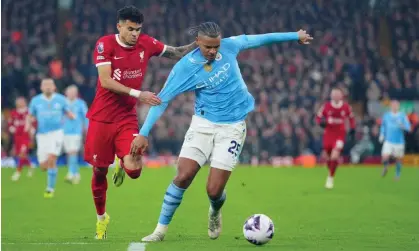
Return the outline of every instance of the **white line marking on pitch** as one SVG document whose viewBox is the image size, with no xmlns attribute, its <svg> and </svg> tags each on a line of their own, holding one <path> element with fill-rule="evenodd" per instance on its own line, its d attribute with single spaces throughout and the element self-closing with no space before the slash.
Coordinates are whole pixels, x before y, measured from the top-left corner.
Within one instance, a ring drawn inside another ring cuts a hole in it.
<svg viewBox="0 0 419 251">
<path fill-rule="evenodd" d="M 146 243 L 142 243 L 140 242 L 134 243 L 135 242 L 131 243 L 130 244 L 128 247 L 127 251 L 145 251 L 146 249 Z"/>
<path fill-rule="evenodd" d="M 96 243 L 78 242 L 73 242 L 55 243 L 28 243 L 22 242 L 24 243 L 3 243 L 1 244 L 10 245 L 85 245 L 96 244 Z"/>
</svg>

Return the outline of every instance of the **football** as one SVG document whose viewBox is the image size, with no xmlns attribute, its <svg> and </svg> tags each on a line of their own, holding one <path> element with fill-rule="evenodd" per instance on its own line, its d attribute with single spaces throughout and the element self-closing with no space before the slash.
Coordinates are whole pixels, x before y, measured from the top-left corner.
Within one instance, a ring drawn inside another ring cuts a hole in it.
<svg viewBox="0 0 419 251">
<path fill-rule="evenodd" d="M 243 229 L 243 233 L 245 238 L 251 243 L 257 245 L 263 245 L 269 242 L 273 238 L 274 232 L 274 225 L 271 219 L 267 216 L 263 214 L 254 214 L 247 219 L 244 224 Z"/>
</svg>

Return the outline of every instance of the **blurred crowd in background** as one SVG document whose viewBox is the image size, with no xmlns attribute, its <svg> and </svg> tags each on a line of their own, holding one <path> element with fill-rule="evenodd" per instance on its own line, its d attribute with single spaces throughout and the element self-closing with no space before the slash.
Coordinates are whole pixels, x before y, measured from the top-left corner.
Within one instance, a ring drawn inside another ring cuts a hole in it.
<svg viewBox="0 0 419 251">
<path fill-rule="evenodd" d="M 367 142 L 369 154 L 377 154 L 381 151 L 378 139 L 379 118 L 387 102 L 393 98 L 413 102 L 406 111 L 414 124 L 414 130 L 409 133 L 407 152 L 419 152 L 419 134 L 416 115 L 419 108 L 419 85 L 419 5 L 417 0 L 382 0 L 368 1 L 334 0 L 150 0 L 137 1 L 115 0 L 73 0 L 63 1 L 41 0 L 2 0 L 2 69 L 1 82 L 2 121 L 7 115 L 6 109 L 13 107 L 15 98 L 19 96 L 31 97 L 39 93 L 39 81 L 46 76 L 53 76 L 61 93 L 67 85 L 76 84 L 79 88 L 81 97 L 89 103 L 94 99 L 98 71 L 92 63 L 92 53 L 96 40 L 105 34 L 116 33 L 116 10 L 128 4 L 133 4 L 142 9 L 145 16 L 143 31 L 169 45 L 181 45 L 188 44 L 195 39 L 187 34 L 188 28 L 204 21 L 215 21 L 222 27 L 224 37 L 235 35 L 295 31 L 301 28 L 306 30 L 316 38 L 311 46 L 303 46 L 296 43 L 283 43 L 240 53 L 239 60 L 241 70 L 250 92 L 255 96 L 257 103 L 256 111 L 247 118 L 248 134 L 242 156 L 245 161 L 254 156 L 267 160 L 272 156 L 295 156 L 305 153 L 320 154 L 322 129 L 314 124 L 314 114 L 327 99 L 333 86 L 340 86 L 345 92 L 348 100 L 353 106 L 357 121 L 357 141 L 346 144 L 344 153 L 349 154 L 356 144 Z M 150 148 L 151 153 L 178 153 L 193 113 L 194 93 L 178 96 L 154 128 Z M 160 91 L 171 68 L 175 62 L 165 58 L 154 58 L 150 63 L 143 86 L 144 90 Z M 7 152 L 12 146 L 8 134 L 2 123 L 2 150 Z M 144 120 L 148 107 L 139 105 L 138 110 L 140 123 Z"/>
</svg>

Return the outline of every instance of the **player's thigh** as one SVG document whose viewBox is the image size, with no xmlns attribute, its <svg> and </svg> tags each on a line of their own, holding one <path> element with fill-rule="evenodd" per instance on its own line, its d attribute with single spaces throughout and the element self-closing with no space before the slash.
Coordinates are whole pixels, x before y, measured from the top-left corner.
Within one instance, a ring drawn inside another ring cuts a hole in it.
<svg viewBox="0 0 419 251">
<path fill-rule="evenodd" d="M 54 131 L 48 134 L 48 142 L 50 142 L 50 148 L 48 149 L 49 153 L 49 155 L 58 156 L 61 154 L 63 148 L 64 138 L 64 134 L 63 130 L 56 130 L 58 131 Z"/>
<path fill-rule="evenodd" d="M 405 152 L 405 148 L 404 144 L 397 144 L 395 145 L 394 145 L 393 149 L 393 153 L 394 157 L 398 159 L 402 159 L 404 156 Z"/>
<path fill-rule="evenodd" d="M 117 157 L 124 160 L 124 164 L 129 165 L 135 163 L 133 162 L 138 160 L 137 159 L 129 158 L 124 158 L 125 156 L 129 156 L 130 152 L 131 144 L 133 140 L 138 133 L 139 129 L 138 127 L 138 123 L 136 119 L 131 119 L 131 120 L 120 122 L 118 124 L 117 133 L 115 137 L 114 144 L 114 145 L 116 152 Z M 126 160 L 134 163 L 125 163 L 125 159 Z"/>
<path fill-rule="evenodd" d="M 214 141 L 214 146 L 212 150 L 211 157 L 211 162 L 210 166 L 213 168 L 216 168 L 228 171 L 232 171 L 238 162 L 239 158 L 246 136 L 246 125 L 244 121 L 230 125 L 224 125 L 216 130 Z"/>
<path fill-rule="evenodd" d="M 37 157 L 38 161 L 41 165 L 47 161 L 48 159 L 49 151 L 48 151 L 50 146 L 49 143 L 47 134 L 38 134 L 36 135 L 37 153 Z"/>
<path fill-rule="evenodd" d="M 384 142 L 382 147 L 381 156 L 384 158 L 389 158 L 393 153 L 393 148 L 392 144 L 388 142 Z"/>
<path fill-rule="evenodd" d="M 186 134 L 184 138 L 184 141 L 180 152 L 179 157 L 182 158 L 190 159 L 194 161 L 201 167 L 206 163 L 212 151 L 214 144 L 214 138 L 215 134 L 211 131 L 205 131 L 191 125 Z"/>
<path fill-rule="evenodd" d="M 76 153 L 80 151 L 82 138 L 81 135 L 65 135 L 64 138 L 64 149 L 65 153 Z"/>
<path fill-rule="evenodd" d="M 99 167 L 107 167 L 114 162 L 115 154 L 115 150 L 114 141 L 116 134 L 116 124 L 112 123 L 104 123 L 96 121 L 91 120 L 89 123 L 88 131 L 86 135 L 85 149 L 84 156 L 85 161 L 94 166 Z"/>
</svg>

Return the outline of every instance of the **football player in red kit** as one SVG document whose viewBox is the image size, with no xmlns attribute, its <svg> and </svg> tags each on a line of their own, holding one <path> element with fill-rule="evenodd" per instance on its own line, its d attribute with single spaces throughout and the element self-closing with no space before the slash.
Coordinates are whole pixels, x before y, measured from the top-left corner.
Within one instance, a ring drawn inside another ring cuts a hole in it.
<svg viewBox="0 0 419 251">
<path fill-rule="evenodd" d="M 158 105 L 161 101 L 153 92 L 141 91 L 142 82 L 145 76 L 149 59 L 154 56 L 161 56 L 174 59 L 179 59 L 196 47 L 195 43 L 180 47 L 173 47 L 165 45 L 159 41 L 141 32 L 144 16 L 135 6 L 129 6 L 118 10 L 117 27 L 119 33 L 103 36 L 97 41 L 93 59 L 98 70 L 98 81 L 96 95 L 87 115 L 89 119 L 89 125 L 86 138 L 84 159 L 93 166 L 92 191 L 97 213 L 96 239 L 105 239 L 107 235 L 107 228 L 110 218 L 105 209 L 106 199 L 108 167 L 114 162 L 115 153 L 120 160 L 120 165 L 116 166 L 113 181 L 118 187 L 122 183 L 125 173 L 134 180 L 140 176 L 142 168 L 141 156 L 134 158 L 130 155 L 130 146 L 135 134 L 139 131 L 136 111 L 135 107 L 138 101 L 151 105 Z"/>
<path fill-rule="evenodd" d="M 28 113 L 27 103 L 24 97 L 18 97 L 15 102 L 16 108 L 11 113 L 11 115 L 8 121 L 9 131 L 13 135 L 14 149 L 14 153 L 17 158 L 18 156 L 18 163 L 17 168 L 15 172 L 12 177 L 12 180 L 15 181 L 19 180 L 23 167 L 26 166 L 30 168 L 28 172 L 28 176 L 31 177 L 33 174 L 33 170 L 30 166 L 30 162 L 28 156 L 30 142 L 32 137 L 34 133 L 34 128 L 25 128 L 26 121 Z"/>
<path fill-rule="evenodd" d="M 323 137 L 323 154 L 326 158 L 329 171 L 325 187 L 329 189 L 332 189 L 334 185 L 334 178 L 337 167 L 340 154 L 344 146 L 346 134 L 346 128 L 345 123 L 348 119 L 350 123 L 350 135 L 353 137 L 355 133 L 355 119 L 350 105 L 343 100 L 343 91 L 338 88 L 333 88 L 330 97 L 331 100 L 323 105 L 318 112 L 316 118 L 316 122 L 325 129 Z"/>
</svg>

